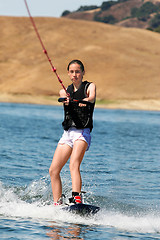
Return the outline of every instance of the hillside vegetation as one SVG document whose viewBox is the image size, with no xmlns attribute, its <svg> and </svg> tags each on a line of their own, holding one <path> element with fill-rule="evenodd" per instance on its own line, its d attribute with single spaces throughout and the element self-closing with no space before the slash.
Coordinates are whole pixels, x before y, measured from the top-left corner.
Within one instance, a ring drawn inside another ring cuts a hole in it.
<svg viewBox="0 0 160 240">
<path fill-rule="evenodd" d="M 105 1 L 99 6 L 81 6 L 77 11 L 71 12 L 67 10 L 62 13 L 62 16 L 68 18 L 88 20 L 93 21 L 97 21 L 111 24 L 118 25 L 126 27 L 135 27 L 139 28 L 148 29 L 156 32 L 160 32 L 160 0 L 119 0 L 115 1 Z"/>
<path fill-rule="evenodd" d="M 67 65 L 70 60 L 78 58 L 84 62 L 86 69 L 85 80 L 96 82 L 97 88 L 97 98 L 102 99 L 160 99 L 160 75 L 159 71 L 160 67 L 160 34 L 145 30 L 115 26 L 97 22 L 75 20 L 64 18 L 34 18 L 45 46 L 65 86 L 71 83 L 66 70 Z M 29 18 L 25 17 L 0 17 L 1 32 L 0 39 L 0 93 L 40 95 L 58 95 L 59 91 L 61 87 L 56 77 L 52 71 L 31 24 Z"/>
</svg>

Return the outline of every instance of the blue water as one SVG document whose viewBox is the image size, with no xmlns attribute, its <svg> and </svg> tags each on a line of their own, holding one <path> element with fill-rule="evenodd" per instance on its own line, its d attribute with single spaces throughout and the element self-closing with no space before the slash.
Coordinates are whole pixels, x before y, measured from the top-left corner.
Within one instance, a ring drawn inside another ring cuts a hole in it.
<svg viewBox="0 0 160 240">
<path fill-rule="evenodd" d="M 94 204 L 101 207 L 101 211 L 93 217 L 83 217 L 60 211 L 52 205 L 53 202 L 49 175 L 48 172 L 57 143 L 63 131 L 61 125 L 63 117 L 63 110 L 61 106 L 48 106 L 21 104 L 0 103 L 0 239 L 25 239 L 29 240 L 54 239 L 102 239 L 100 240 L 113 239 L 119 240 L 128 239 L 160 239 L 160 112 L 152 111 L 139 111 L 95 109 L 94 116 L 94 129 L 92 133 L 92 144 L 90 149 L 86 154 L 82 163 L 81 168 L 83 183 L 83 190 L 87 192 L 85 202 Z M 69 164 L 68 162 L 61 174 L 63 185 L 63 192 L 67 197 L 71 197 L 71 182 L 69 170 Z"/>
</svg>

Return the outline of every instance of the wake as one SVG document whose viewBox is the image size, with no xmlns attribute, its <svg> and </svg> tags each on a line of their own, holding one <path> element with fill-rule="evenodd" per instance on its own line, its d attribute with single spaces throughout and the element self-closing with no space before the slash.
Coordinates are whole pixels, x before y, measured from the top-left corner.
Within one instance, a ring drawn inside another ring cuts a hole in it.
<svg viewBox="0 0 160 240">
<path fill-rule="evenodd" d="M 61 210 L 57 207 L 53 207 L 52 195 L 51 191 L 48 177 L 45 177 L 37 181 L 33 181 L 29 186 L 24 187 L 6 186 L 0 181 L 0 214 L 1 218 L 5 218 L 28 219 L 34 222 L 44 222 L 49 224 L 52 222 L 57 222 L 61 225 L 66 224 L 80 224 L 92 226 L 102 226 L 111 228 L 115 228 L 119 230 L 131 232 L 142 233 L 160 233 L 160 220 L 159 213 L 152 211 L 142 211 L 135 207 L 136 211 L 132 210 L 127 205 L 125 211 L 121 208 L 121 204 L 119 204 L 119 209 L 114 207 L 113 204 L 109 204 L 107 197 L 105 202 L 105 197 L 101 198 L 90 193 L 90 198 L 86 199 L 86 203 L 98 204 L 102 208 L 99 212 L 93 216 L 84 217 L 66 212 Z M 68 186 L 65 186 L 65 190 L 69 195 L 70 190 Z"/>
</svg>

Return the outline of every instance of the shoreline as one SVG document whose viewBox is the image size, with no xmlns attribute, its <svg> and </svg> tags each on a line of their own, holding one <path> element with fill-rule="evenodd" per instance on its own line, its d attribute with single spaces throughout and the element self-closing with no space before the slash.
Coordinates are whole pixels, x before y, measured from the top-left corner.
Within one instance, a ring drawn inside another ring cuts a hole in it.
<svg viewBox="0 0 160 240">
<path fill-rule="evenodd" d="M 95 108 L 117 109 L 137 110 L 156 111 L 160 111 L 160 99 L 142 99 L 138 100 L 115 100 L 111 101 L 103 100 L 104 101 L 97 100 Z M 61 104 L 62 103 L 58 103 L 58 96 L 52 96 L 36 95 L 38 96 L 33 95 L 21 94 L 16 94 L 0 93 L 0 102 L 3 103 L 14 103 L 31 104 L 50 105 L 55 105 L 60 106 Z"/>
</svg>

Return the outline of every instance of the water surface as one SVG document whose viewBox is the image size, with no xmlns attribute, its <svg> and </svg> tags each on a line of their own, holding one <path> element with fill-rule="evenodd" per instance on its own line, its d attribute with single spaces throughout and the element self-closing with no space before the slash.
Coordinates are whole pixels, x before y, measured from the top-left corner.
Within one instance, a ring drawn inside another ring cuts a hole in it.
<svg viewBox="0 0 160 240">
<path fill-rule="evenodd" d="M 92 133 L 92 144 L 90 149 L 86 154 L 82 163 L 81 168 L 83 183 L 83 190 L 87 192 L 85 202 L 94 204 L 101 207 L 101 211 L 93 217 L 83 217 L 63 212 L 53 206 L 52 194 L 48 170 L 52 161 L 52 157 L 58 141 L 63 131 L 61 125 L 63 118 L 63 110 L 61 106 L 47 106 L 23 104 L 18 104 L 0 103 L 0 220 L 0 233 L 1 239 L 91 239 L 150 239 L 160 239 L 160 154 L 160 112 L 152 111 L 141 111 L 119 110 L 96 109 L 94 115 L 94 129 Z M 71 196 L 71 182 L 69 170 L 69 162 L 63 169 L 61 176 L 63 183 L 63 191 L 67 198 Z"/>
</svg>

